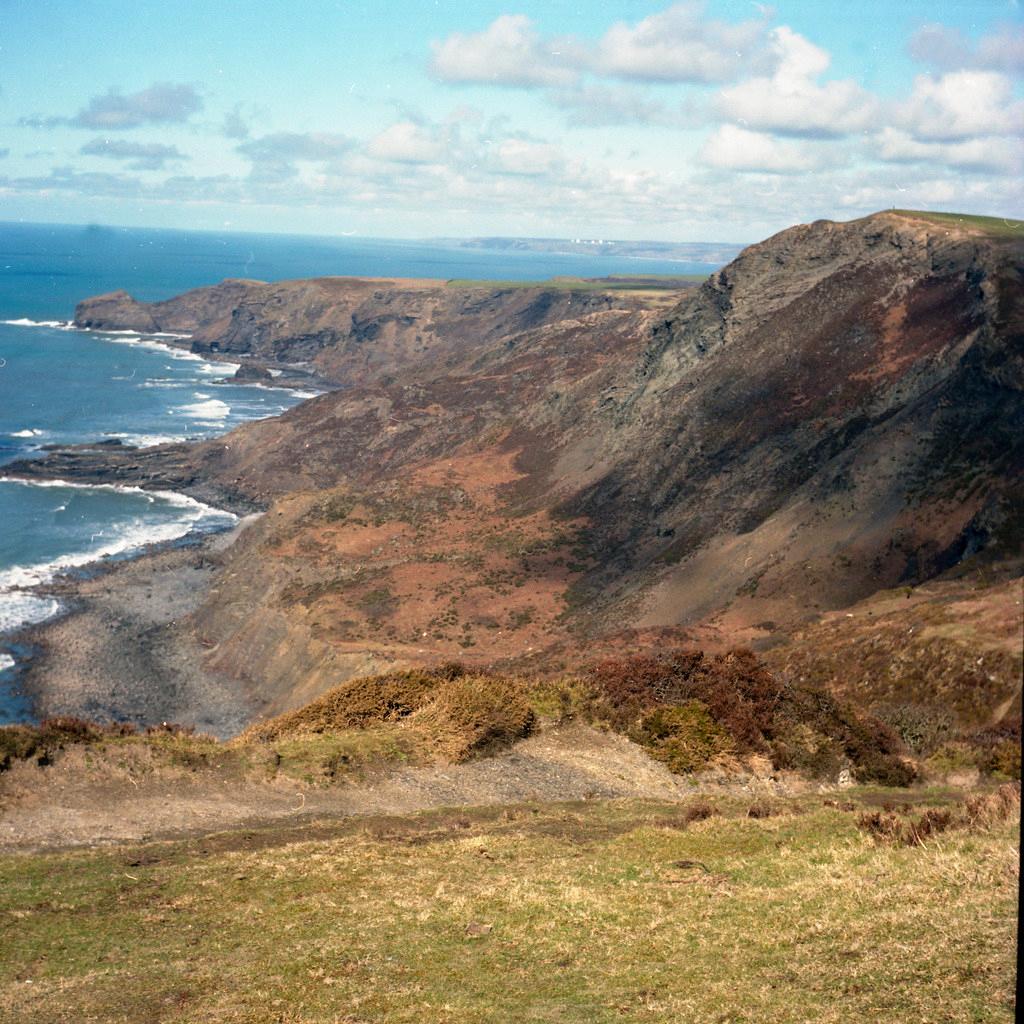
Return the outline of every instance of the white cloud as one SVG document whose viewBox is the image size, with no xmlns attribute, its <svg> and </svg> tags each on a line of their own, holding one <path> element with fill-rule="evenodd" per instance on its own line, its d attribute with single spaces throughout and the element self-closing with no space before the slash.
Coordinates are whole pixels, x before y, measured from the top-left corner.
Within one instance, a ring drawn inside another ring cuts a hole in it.
<svg viewBox="0 0 1024 1024">
<path fill-rule="evenodd" d="M 975 138 L 953 142 L 927 142 L 916 139 L 906 132 L 888 126 L 876 139 L 876 155 L 885 161 L 896 163 L 924 163 L 930 166 L 946 166 L 963 169 L 1018 174 L 1024 170 L 1024 144 L 1018 137 Z"/>
<path fill-rule="evenodd" d="M 236 146 L 237 151 L 252 162 L 252 177 L 269 182 L 286 180 L 298 174 L 297 162 L 324 163 L 340 160 L 354 145 L 351 139 L 343 135 L 327 133 L 308 133 L 278 132 L 251 139 Z"/>
<path fill-rule="evenodd" d="M 480 33 L 454 33 L 444 40 L 432 44 L 433 56 L 430 69 L 437 78 L 451 83 L 477 83 L 522 86 L 556 86 L 568 84 L 577 77 L 577 72 L 567 65 L 569 57 L 556 41 L 543 40 L 530 18 L 524 15 L 501 15 Z"/>
<path fill-rule="evenodd" d="M 244 140 L 249 137 L 250 131 L 248 120 L 243 116 L 241 104 L 236 104 L 233 109 L 227 112 L 224 117 L 221 128 L 222 134 L 227 138 Z"/>
<path fill-rule="evenodd" d="M 946 73 L 940 76 L 922 75 L 916 77 L 910 97 L 897 107 L 895 121 L 919 139 L 939 141 L 956 141 L 980 136 L 1012 134 L 1024 130 L 1024 101 L 1014 101 L 1011 80 L 1001 73 L 989 71 L 963 70 Z"/>
<path fill-rule="evenodd" d="M 977 41 L 973 46 L 962 32 L 937 23 L 921 26 L 909 42 L 909 51 L 914 58 L 941 70 L 970 69 L 1000 71 L 1015 74 L 1024 73 L 1024 25 L 1006 24 Z"/>
<path fill-rule="evenodd" d="M 558 147 L 548 143 L 514 138 L 503 140 L 497 147 L 494 167 L 501 173 L 526 176 L 537 176 L 553 174 L 563 162 L 562 153 Z"/>
<path fill-rule="evenodd" d="M 590 69 L 600 74 L 644 81 L 710 83 L 732 80 L 756 59 L 764 38 L 765 24 L 761 19 L 734 24 L 705 18 L 701 4 L 679 3 L 662 12 L 648 16 L 633 26 L 623 22 L 615 23 L 599 41 L 590 63 Z"/>
<path fill-rule="evenodd" d="M 185 155 L 174 146 L 158 143 L 142 143 L 121 139 L 95 138 L 78 149 L 81 154 L 103 157 L 118 160 L 131 161 L 126 165 L 133 170 L 162 170 L 168 161 L 176 161 L 185 159 Z"/>
<path fill-rule="evenodd" d="M 551 91 L 547 97 L 553 105 L 566 111 L 570 124 L 590 126 L 607 126 L 627 124 L 646 124 L 678 128 L 694 128 L 706 123 L 707 115 L 703 104 L 686 97 L 672 104 L 654 98 L 646 92 L 627 85 L 596 83 L 580 83 L 572 87 Z"/>
<path fill-rule="evenodd" d="M 771 55 L 764 52 L 766 23 L 763 18 L 734 24 L 705 17 L 702 4 L 684 1 L 632 24 L 615 22 L 595 44 L 572 37 L 543 37 L 529 17 L 520 14 L 500 16 L 479 33 L 455 33 L 433 45 L 432 73 L 446 82 L 510 85 L 524 87 L 564 87 L 578 80 L 582 73 L 645 82 L 712 83 L 732 80 L 752 67 L 763 67 Z"/>
<path fill-rule="evenodd" d="M 746 127 L 799 136 L 837 137 L 870 127 L 878 115 L 878 102 L 852 80 L 816 82 L 830 64 L 829 54 L 786 26 L 780 26 L 770 33 L 777 67 L 771 76 L 757 76 L 722 91 L 718 99 L 718 107 L 724 115 Z"/>
<path fill-rule="evenodd" d="M 392 125 L 370 140 L 367 146 L 367 151 L 372 157 L 402 163 L 432 163 L 442 158 L 446 150 L 445 144 L 435 131 L 409 121 L 404 121 Z"/>
<path fill-rule="evenodd" d="M 752 131 L 727 123 L 718 129 L 706 140 L 700 154 L 703 161 L 714 167 L 738 171 L 750 171 L 777 174 L 791 174 L 824 168 L 837 162 L 834 155 L 805 143 L 776 139 L 770 135 Z"/>
</svg>

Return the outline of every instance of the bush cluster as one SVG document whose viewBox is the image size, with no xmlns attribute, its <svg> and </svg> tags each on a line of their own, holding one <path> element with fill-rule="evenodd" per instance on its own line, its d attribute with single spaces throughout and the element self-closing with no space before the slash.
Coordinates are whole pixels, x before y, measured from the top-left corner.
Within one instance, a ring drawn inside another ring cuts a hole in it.
<svg viewBox="0 0 1024 1024">
<path fill-rule="evenodd" d="M 437 760 L 453 763 L 491 752 L 531 733 L 536 717 L 520 681 L 488 674 L 471 673 L 459 663 L 446 663 L 431 669 L 402 671 L 352 679 L 332 689 L 308 705 L 247 729 L 239 739 L 243 742 L 273 742 L 291 737 L 366 728 L 386 723 L 406 722 L 417 738 L 417 746 Z"/>
<path fill-rule="evenodd" d="M 434 668 L 399 671 L 351 679 L 329 690 L 307 705 L 264 722 L 253 725 L 240 735 L 240 740 L 266 742 L 293 735 L 336 731 L 401 720 L 425 705 L 439 685 L 467 674 L 467 670 L 459 663 L 446 663 Z"/>
<path fill-rule="evenodd" d="M 441 683 L 431 695 L 430 700 L 411 717 L 410 722 L 424 738 L 427 746 L 433 748 L 436 758 L 447 763 L 456 763 L 500 749 L 531 733 L 535 723 L 535 715 L 522 687 L 515 681 L 496 676 L 464 674 Z"/>
<path fill-rule="evenodd" d="M 635 739 L 676 771 L 695 772 L 726 753 L 768 755 L 777 769 L 799 770 L 820 777 L 834 777 L 844 768 L 851 768 L 859 781 L 906 786 L 917 776 L 914 767 L 902 757 L 905 747 L 895 731 L 875 718 L 859 715 L 824 691 L 779 680 L 747 649 L 709 656 L 700 651 L 680 649 L 653 655 L 646 654 L 609 659 L 593 666 L 585 675 L 594 692 L 593 715 Z"/>
</svg>

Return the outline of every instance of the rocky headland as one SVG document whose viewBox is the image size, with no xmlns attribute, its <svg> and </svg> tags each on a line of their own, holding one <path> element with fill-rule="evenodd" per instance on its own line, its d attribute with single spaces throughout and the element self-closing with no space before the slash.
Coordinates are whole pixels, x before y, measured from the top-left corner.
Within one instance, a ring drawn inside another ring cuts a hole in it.
<svg viewBox="0 0 1024 1024">
<path fill-rule="evenodd" d="M 786 651 L 822 618 L 899 587 L 916 591 L 935 582 L 1019 586 L 1024 420 L 1024 311 L 1021 238 L 977 219 L 958 222 L 889 211 L 855 222 L 800 225 L 750 248 L 699 286 L 448 287 L 442 282 L 326 278 L 296 282 L 228 281 L 159 303 L 143 304 L 120 292 L 84 301 L 75 312 L 79 326 L 189 334 L 188 346 L 260 367 L 314 374 L 333 388 L 273 420 L 250 423 L 217 440 L 139 450 L 96 446 L 58 451 L 5 470 L 26 476 L 121 482 L 182 491 L 237 511 L 265 511 L 221 554 L 175 635 L 194 644 L 204 671 L 237 685 L 266 714 L 298 707 L 351 676 L 456 658 L 470 665 L 558 671 L 595 652 L 642 648 L 682 639 L 714 651 L 739 643 Z M 1003 636 L 1007 660 L 986 692 L 991 720 L 1019 718 L 1019 653 Z M 977 653 L 947 632 L 953 663 L 968 665 Z"/>
</svg>

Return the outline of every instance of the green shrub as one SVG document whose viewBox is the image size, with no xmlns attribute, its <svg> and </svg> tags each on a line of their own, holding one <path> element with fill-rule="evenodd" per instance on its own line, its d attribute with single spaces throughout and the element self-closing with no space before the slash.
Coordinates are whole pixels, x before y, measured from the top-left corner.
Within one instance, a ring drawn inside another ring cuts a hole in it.
<svg viewBox="0 0 1024 1024">
<path fill-rule="evenodd" d="M 690 773 L 706 767 L 715 757 L 730 752 L 733 748 L 733 742 L 727 731 L 714 720 L 705 704 L 696 699 L 681 704 L 657 708 L 642 716 L 631 735 L 633 739 L 648 749 L 653 756 L 664 763 L 675 773 Z"/>
<path fill-rule="evenodd" d="M 979 758 L 979 766 L 982 771 L 993 776 L 1019 780 L 1021 776 L 1021 748 L 1020 743 L 1012 740 L 1003 740 L 994 744 L 984 751 Z"/>
<path fill-rule="evenodd" d="M 962 741 L 951 741 L 942 744 L 927 758 L 925 765 L 927 772 L 932 775 L 941 776 L 956 772 L 967 771 L 979 769 L 978 758 L 978 751 L 969 743 Z"/>
</svg>

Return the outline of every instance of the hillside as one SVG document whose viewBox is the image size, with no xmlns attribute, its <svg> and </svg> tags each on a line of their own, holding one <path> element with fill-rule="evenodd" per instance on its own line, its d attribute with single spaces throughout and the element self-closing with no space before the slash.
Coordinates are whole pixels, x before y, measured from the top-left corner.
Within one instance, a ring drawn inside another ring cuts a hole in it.
<svg viewBox="0 0 1024 1024">
<path fill-rule="evenodd" d="M 309 363 L 346 386 L 213 442 L 135 452 L 69 451 L 17 468 L 20 472 L 171 486 L 240 507 L 270 510 L 229 549 L 204 601 L 188 620 L 212 670 L 239 678 L 270 712 L 300 705 L 351 674 L 459 657 L 472 664 L 567 664 L 621 634 L 645 644 L 668 632 L 713 648 L 737 642 L 778 644 L 814 615 L 848 606 L 888 587 L 914 586 L 953 570 L 993 564 L 1019 575 L 1024 369 L 1020 239 L 889 211 L 851 223 L 820 222 L 794 227 L 750 248 L 704 283 L 669 302 L 628 293 L 540 289 L 446 289 L 427 283 L 326 280 L 273 285 L 235 281 L 147 308 L 115 294 L 81 305 L 79 322 L 190 331 L 195 349 Z M 999 684 L 996 705 L 1012 695 L 1013 683 Z"/>
</svg>

